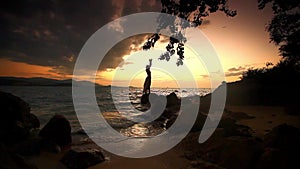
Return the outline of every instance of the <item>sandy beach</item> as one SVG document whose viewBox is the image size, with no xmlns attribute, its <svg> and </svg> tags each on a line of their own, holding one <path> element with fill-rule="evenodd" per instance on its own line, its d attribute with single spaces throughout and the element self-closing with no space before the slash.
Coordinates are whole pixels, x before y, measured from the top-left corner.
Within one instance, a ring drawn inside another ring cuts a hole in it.
<svg viewBox="0 0 300 169">
<path fill-rule="evenodd" d="M 150 169 L 180 169 L 197 168 L 197 166 L 217 168 L 213 163 L 206 161 L 202 161 L 194 157 L 194 153 L 198 153 L 201 152 L 204 146 L 211 146 L 211 144 L 221 144 L 224 138 L 221 133 L 222 129 L 218 128 L 215 133 L 207 142 L 202 145 L 197 142 L 199 132 L 191 132 L 185 139 L 172 149 L 162 154 L 152 157 L 140 159 L 128 158 L 118 156 L 105 151 L 102 151 L 106 157 L 106 161 L 88 168 L 89 169 L 129 169 L 133 168 Z M 223 115 L 223 118 L 233 118 L 237 121 L 236 124 L 243 125 L 250 127 L 251 134 L 255 137 L 259 137 L 261 139 L 275 127 L 282 124 L 286 124 L 294 126 L 300 129 L 300 117 L 296 116 L 286 115 L 284 107 L 260 106 L 227 106 Z M 64 151 L 58 154 L 43 153 L 33 162 L 41 169 L 65 168 L 59 161 L 66 151 Z M 241 118 L 241 114 L 250 116 L 252 118 Z M 239 150 L 232 150 L 233 152 Z M 236 115 L 232 115 L 233 112 Z"/>
<path fill-rule="evenodd" d="M 247 114 L 248 115 L 253 117 L 253 119 L 244 119 L 238 120 L 237 124 L 241 124 L 250 127 L 253 131 L 253 136 L 262 137 L 267 133 L 273 129 L 275 127 L 281 124 L 286 124 L 294 126 L 300 129 L 300 117 L 298 116 L 290 115 L 286 114 L 285 109 L 284 107 L 268 106 L 227 106 L 226 109 L 237 113 L 242 112 Z"/>
</svg>

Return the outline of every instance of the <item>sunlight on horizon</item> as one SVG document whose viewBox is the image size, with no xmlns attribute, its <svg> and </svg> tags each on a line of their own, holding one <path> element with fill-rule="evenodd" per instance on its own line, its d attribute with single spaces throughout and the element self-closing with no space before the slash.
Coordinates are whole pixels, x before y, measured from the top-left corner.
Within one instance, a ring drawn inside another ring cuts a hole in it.
<svg viewBox="0 0 300 169">
<path fill-rule="evenodd" d="M 129 86 L 142 87 L 146 77 L 145 66 L 149 63 L 148 59 L 153 59 L 151 68 L 152 74 L 152 87 L 161 87 L 178 88 L 178 83 L 182 84 L 181 88 L 188 88 L 197 86 L 199 88 L 203 88 L 210 87 L 210 79 L 208 78 L 208 74 L 206 70 L 198 56 L 189 46 L 185 46 L 185 59 L 183 60 L 184 64 L 181 66 L 177 66 L 176 63 L 178 57 L 176 53 L 172 56 L 171 56 L 169 61 L 163 60 L 158 59 L 162 53 L 166 52 L 165 47 L 168 43 L 162 42 L 166 37 L 162 36 L 160 40 L 156 43 L 155 48 L 145 51 L 134 51 L 127 55 L 123 56 L 123 62 L 115 69 L 111 69 L 104 71 L 98 71 L 97 77 L 102 77 L 95 82 L 103 84 L 105 78 L 106 85 L 121 86 Z"/>
</svg>

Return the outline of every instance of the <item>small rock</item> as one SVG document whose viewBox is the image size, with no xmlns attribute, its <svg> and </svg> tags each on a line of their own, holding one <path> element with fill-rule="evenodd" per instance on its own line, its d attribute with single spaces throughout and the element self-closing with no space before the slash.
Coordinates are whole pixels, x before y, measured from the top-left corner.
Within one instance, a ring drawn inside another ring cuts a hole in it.
<svg viewBox="0 0 300 169">
<path fill-rule="evenodd" d="M 105 161 L 105 158 L 103 154 L 99 150 L 95 149 L 86 149 L 86 150 L 78 148 L 74 148 L 70 150 L 69 150 L 60 161 L 68 168 L 71 169 L 85 169 L 89 167 Z"/>
</svg>

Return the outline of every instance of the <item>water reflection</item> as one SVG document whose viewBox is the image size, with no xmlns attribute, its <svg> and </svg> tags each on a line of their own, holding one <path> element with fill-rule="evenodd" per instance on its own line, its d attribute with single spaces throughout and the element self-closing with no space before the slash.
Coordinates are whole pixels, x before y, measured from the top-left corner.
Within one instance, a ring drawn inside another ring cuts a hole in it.
<svg viewBox="0 0 300 169">
<path fill-rule="evenodd" d="M 163 127 L 159 126 L 160 124 L 154 122 L 152 123 L 141 123 L 135 124 L 129 128 L 123 129 L 120 132 L 124 135 L 130 137 L 152 137 L 160 134 L 166 130 Z"/>
</svg>

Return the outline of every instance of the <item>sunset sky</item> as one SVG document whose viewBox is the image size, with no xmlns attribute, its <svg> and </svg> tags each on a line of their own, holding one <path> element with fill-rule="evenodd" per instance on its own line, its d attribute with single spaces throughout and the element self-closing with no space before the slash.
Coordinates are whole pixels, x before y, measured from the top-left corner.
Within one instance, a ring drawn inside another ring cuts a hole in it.
<svg viewBox="0 0 300 169">
<path fill-rule="evenodd" d="M 113 20 L 123 16 L 139 12 L 160 11 L 161 7 L 160 0 L 78 0 L 70 1 L 48 0 L 39 1 L 19 0 L 7 0 L 0 8 L 0 76 L 33 77 L 42 77 L 60 79 L 72 78 L 73 68 L 77 57 L 83 45 L 93 33 L 106 24 Z M 257 0 L 229 0 L 230 9 L 237 9 L 238 15 L 232 18 L 227 17 L 222 13 L 211 14 L 200 28 L 210 41 L 220 58 L 228 82 L 239 80 L 242 72 L 250 68 L 262 67 L 268 62 L 277 63 L 280 59 L 277 47 L 269 41 L 269 37 L 265 27 L 272 17 L 272 11 L 269 7 L 261 11 L 257 9 Z M 177 87 L 176 81 L 171 74 L 155 68 L 155 64 L 167 67 L 182 79 L 178 80 L 190 87 L 190 79 L 186 79 L 180 73 L 182 68 L 176 68 L 174 59 L 167 63 L 163 61 L 158 61 L 159 54 L 157 50 L 162 49 L 166 46 L 163 40 L 157 44 L 156 51 L 147 51 L 147 53 L 141 53 L 140 47 L 149 35 L 139 35 L 123 40 L 108 52 L 99 69 L 96 82 L 105 85 L 111 84 L 111 79 L 115 78 L 115 85 L 127 86 L 126 81 L 130 80 L 130 85 L 141 86 L 146 75 L 145 71 L 133 72 L 134 76 L 126 76 L 132 67 L 138 65 L 144 67 L 148 62 L 148 58 L 153 58 L 153 87 Z M 186 48 L 184 64 L 189 67 L 195 80 L 199 87 L 210 87 L 209 78 L 203 67 L 193 59 L 196 54 Z M 122 24 L 115 28 L 116 29 L 122 28 Z M 162 86 L 163 82 L 169 86 Z M 116 72 L 120 74 L 114 76 Z"/>
</svg>

